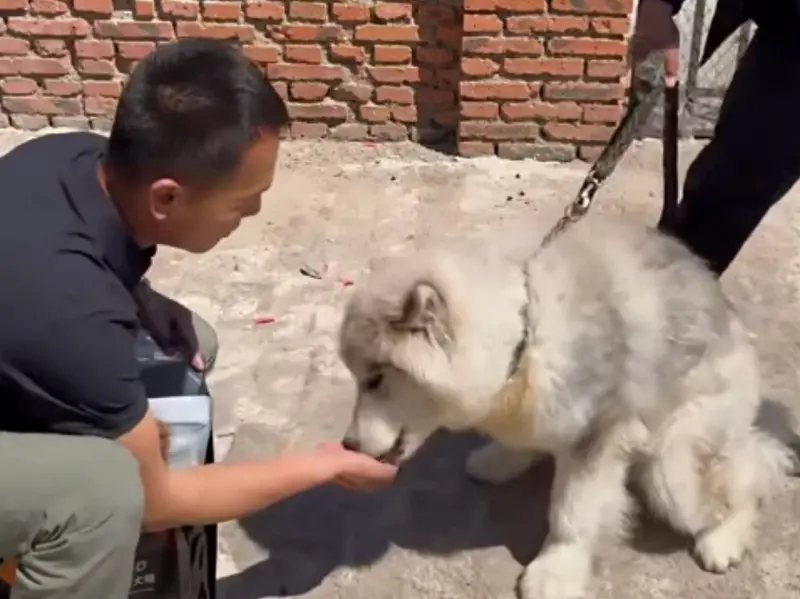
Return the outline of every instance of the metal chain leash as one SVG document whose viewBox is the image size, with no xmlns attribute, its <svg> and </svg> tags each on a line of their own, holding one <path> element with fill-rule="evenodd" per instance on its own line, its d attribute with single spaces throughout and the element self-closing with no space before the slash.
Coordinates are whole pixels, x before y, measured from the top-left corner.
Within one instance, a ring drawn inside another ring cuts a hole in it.
<svg viewBox="0 0 800 599">
<path fill-rule="evenodd" d="M 537 255 L 570 225 L 580 220 L 589 210 L 599 188 L 615 169 L 620 160 L 632 143 L 641 127 L 645 124 L 665 89 L 664 63 L 662 54 L 654 53 L 636 67 L 633 76 L 633 82 L 629 91 L 627 109 L 607 144 L 585 178 L 575 199 L 567 207 L 563 215 L 545 237 L 534 253 L 533 258 Z"/>
</svg>

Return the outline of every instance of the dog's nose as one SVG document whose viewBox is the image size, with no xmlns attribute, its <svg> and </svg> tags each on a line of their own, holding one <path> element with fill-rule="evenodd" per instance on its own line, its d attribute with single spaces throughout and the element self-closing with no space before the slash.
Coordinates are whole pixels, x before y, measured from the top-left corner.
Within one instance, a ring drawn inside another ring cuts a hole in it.
<svg viewBox="0 0 800 599">
<path fill-rule="evenodd" d="M 342 442 L 342 446 L 346 449 L 350 451 L 359 452 L 360 450 L 360 443 L 358 440 L 351 437 L 345 437 Z"/>
</svg>

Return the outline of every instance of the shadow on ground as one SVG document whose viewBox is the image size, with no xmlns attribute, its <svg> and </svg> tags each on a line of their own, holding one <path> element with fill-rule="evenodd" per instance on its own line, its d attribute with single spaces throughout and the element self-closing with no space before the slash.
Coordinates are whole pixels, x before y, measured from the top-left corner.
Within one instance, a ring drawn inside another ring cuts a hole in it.
<svg viewBox="0 0 800 599">
<path fill-rule="evenodd" d="M 391 488 L 372 494 L 356 494 L 330 485 L 304 493 L 240 522 L 241 528 L 250 539 L 269 552 L 270 558 L 218 582 L 222 596 L 249 599 L 271 596 L 292 596 L 307 593 L 316 587 L 333 571 L 341 566 L 358 567 L 376 563 L 394 545 L 422 554 L 446 555 L 477 548 L 505 547 L 519 564 L 529 563 L 540 550 L 547 532 L 548 496 L 554 472 L 553 460 L 543 460 L 518 480 L 498 488 L 470 482 L 463 473 L 463 463 L 469 451 L 483 443 L 477 436 L 436 433 L 403 468 L 398 482 Z M 650 516 L 645 510 L 641 510 L 629 542 L 635 551 L 651 554 L 669 554 L 690 550 L 690 542 Z M 791 429 L 786 407 L 765 399 L 760 416 L 761 425 L 786 442 L 800 441 Z"/>
</svg>

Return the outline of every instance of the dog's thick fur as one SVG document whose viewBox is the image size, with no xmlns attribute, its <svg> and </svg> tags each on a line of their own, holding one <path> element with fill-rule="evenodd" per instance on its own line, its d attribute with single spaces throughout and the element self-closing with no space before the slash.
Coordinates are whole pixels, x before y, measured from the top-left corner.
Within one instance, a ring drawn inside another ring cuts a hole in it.
<svg viewBox="0 0 800 599">
<path fill-rule="evenodd" d="M 358 383 L 358 398 L 345 443 L 373 456 L 399 460 L 410 453 L 409 440 L 420 441 L 436 428 L 483 430 L 494 440 L 471 455 L 466 466 L 471 477 L 498 484 L 520 475 L 545 451 L 557 459 L 548 537 L 544 552 L 525 569 L 518 582 L 518 594 L 525 599 L 564 599 L 581 597 L 590 578 L 592 556 L 601 533 L 623 531 L 627 509 L 626 476 L 633 474 L 651 509 L 693 539 L 697 558 L 705 569 L 720 572 L 735 566 L 752 546 L 758 507 L 793 463 L 789 451 L 753 426 L 759 403 L 758 362 L 746 330 L 711 273 L 681 244 L 652 230 L 618 217 L 590 216 L 571 226 L 531 261 L 542 235 L 532 235 L 516 246 L 501 239 L 471 243 L 443 243 L 410 257 L 390 259 L 353 291 L 340 331 L 340 355 Z"/>
</svg>

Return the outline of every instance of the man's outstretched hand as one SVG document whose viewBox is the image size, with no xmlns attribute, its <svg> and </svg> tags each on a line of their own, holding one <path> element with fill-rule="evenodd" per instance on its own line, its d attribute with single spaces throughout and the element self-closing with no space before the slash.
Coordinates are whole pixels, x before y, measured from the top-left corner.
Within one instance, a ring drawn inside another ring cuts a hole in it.
<svg viewBox="0 0 800 599">
<path fill-rule="evenodd" d="M 635 29 L 631 42 L 631 55 L 634 67 L 645 59 L 653 52 L 663 52 L 665 60 L 665 68 L 666 84 L 673 87 L 678 80 L 680 65 L 680 33 L 672 15 L 672 5 L 665 0 L 640 0 L 637 13 Z"/>
<path fill-rule="evenodd" d="M 398 470 L 396 466 L 386 464 L 364 454 L 345 449 L 340 443 L 325 443 L 316 450 L 322 459 L 329 460 L 334 473 L 333 482 L 351 490 L 360 491 L 373 491 L 381 487 L 389 485 L 394 481 Z"/>
</svg>

